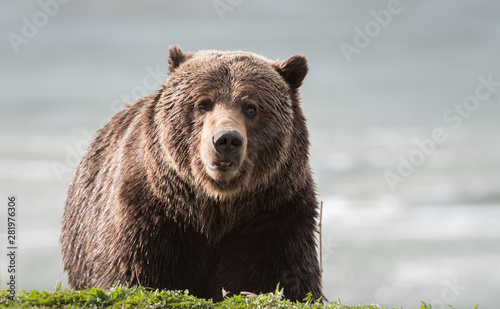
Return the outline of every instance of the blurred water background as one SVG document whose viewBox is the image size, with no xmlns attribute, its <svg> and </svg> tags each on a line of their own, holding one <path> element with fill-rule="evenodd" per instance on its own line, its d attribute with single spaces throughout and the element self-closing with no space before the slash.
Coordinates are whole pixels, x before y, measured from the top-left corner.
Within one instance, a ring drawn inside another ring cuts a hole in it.
<svg viewBox="0 0 500 309">
<path fill-rule="evenodd" d="M 34 1 L 1 1 L 0 8 L 2 43 L 0 47 L 0 143 L 0 195 L 5 201 L 8 194 L 17 194 L 19 200 L 18 223 L 19 242 L 18 273 L 20 286 L 26 289 L 52 289 L 58 280 L 65 282 L 58 241 L 66 191 L 78 162 L 95 131 L 124 104 L 155 90 L 166 77 L 168 45 L 178 44 L 186 51 L 209 49 L 252 51 L 272 59 L 284 59 L 296 53 L 307 55 L 311 69 L 302 88 L 303 107 L 308 118 L 312 145 L 311 158 L 320 197 L 324 201 L 323 244 L 324 291 L 329 299 L 340 299 L 349 305 L 377 303 L 389 307 L 419 308 L 422 300 L 442 309 L 445 303 L 460 308 L 497 308 L 500 298 L 500 75 L 500 2 L 494 0 L 394 1 L 290 1 L 208 0 L 186 1 L 59 1 Z M 6 243 L 6 211 L 0 211 L 2 243 Z M 5 288 L 5 254 L 2 259 L 2 287 Z M 429 142 L 435 136 L 441 143 Z"/>
</svg>

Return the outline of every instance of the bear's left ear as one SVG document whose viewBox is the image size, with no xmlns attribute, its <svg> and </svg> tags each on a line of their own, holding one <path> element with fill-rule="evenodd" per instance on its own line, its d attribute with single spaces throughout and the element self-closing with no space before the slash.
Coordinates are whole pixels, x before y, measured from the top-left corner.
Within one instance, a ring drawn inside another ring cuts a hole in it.
<svg viewBox="0 0 500 309">
<path fill-rule="evenodd" d="M 190 53 L 184 54 L 179 46 L 176 45 L 174 46 L 169 47 L 168 54 L 169 71 L 170 73 L 174 72 L 177 67 L 182 63 L 193 56 L 194 55 Z"/>
<path fill-rule="evenodd" d="M 297 54 L 284 61 L 278 61 L 272 64 L 273 66 L 284 79 L 292 89 L 298 89 L 302 84 L 303 80 L 307 74 L 308 68 L 307 57 Z"/>
</svg>

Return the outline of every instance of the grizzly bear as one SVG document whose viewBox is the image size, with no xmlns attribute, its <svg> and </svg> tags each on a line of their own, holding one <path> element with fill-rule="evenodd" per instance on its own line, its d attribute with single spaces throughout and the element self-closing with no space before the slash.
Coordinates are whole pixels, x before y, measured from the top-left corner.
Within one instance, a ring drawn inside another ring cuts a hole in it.
<svg viewBox="0 0 500 309">
<path fill-rule="evenodd" d="M 272 61 L 249 52 L 223 52 L 210 50 L 184 54 L 178 46 L 169 48 L 169 76 L 159 91 L 129 105 L 113 117 L 97 134 L 83 157 L 69 190 L 63 219 L 61 240 L 64 268 L 68 273 L 70 288 L 77 289 L 92 287 L 106 288 L 114 284 L 138 285 L 167 290 L 187 290 L 195 296 L 218 301 L 223 298 L 222 289 L 234 295 L 243 291 L 257 293 L 274 291 L 279 283 L 287 299 L 302 300 L 309 292 L 316 298 L 322 297 L 321 276 L 316 242 L 318 211 L 315 186 L 308 159 L 309 139 L 298 91 L 308 71 L 307 59 L 298 54 L 284 61 Z"/>
</svg>

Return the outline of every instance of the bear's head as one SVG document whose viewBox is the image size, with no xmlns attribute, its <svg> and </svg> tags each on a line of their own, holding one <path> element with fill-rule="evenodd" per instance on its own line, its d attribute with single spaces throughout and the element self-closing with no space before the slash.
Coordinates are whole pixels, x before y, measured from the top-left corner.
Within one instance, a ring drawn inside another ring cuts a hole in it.
<svg viewBox="0 0 500 309">
<path fill-rule="evenodd" d="M 291 146 L 294 142 L 294 137 L 296 110 L 300 110 L 297 91 L 308 71 L 307 59 L 299 54 L 283 61 L 271 61 L 252 53 L 240 52 L 201 51 L 196 53 L 183 53 L 179 47 L 175 46 L 169 49 L 169 77 L 164 85 L 155 107 L 155 122 L 158 128 L 161 146 L 166 155 L 169 165 L 187 182 L 213 197 L 223 198 L 267 185 L 273 181 L 273 177 L 283 169 L 286 161 L 292 155 Z"/>
</svg>

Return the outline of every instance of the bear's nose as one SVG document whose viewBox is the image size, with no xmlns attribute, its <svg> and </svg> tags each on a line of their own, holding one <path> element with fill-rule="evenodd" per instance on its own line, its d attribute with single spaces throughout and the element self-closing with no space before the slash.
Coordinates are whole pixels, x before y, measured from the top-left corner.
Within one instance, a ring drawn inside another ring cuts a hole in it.
<svg viewBox="0 0 500 309">
<path fill-rule="evenodd" d="M 243 138 L 239 132 L 235 130 L 220 130 L 212 137 L 212 141 L 215 149 L 219 154 L 225 154 L 229 155 L 237 153 L 241 150 L 244 141 Z"/>
</svg>

